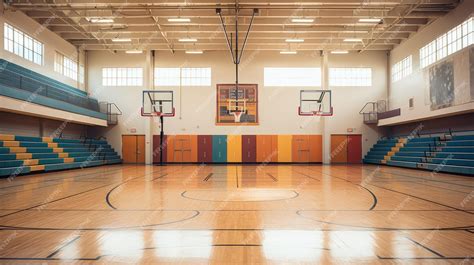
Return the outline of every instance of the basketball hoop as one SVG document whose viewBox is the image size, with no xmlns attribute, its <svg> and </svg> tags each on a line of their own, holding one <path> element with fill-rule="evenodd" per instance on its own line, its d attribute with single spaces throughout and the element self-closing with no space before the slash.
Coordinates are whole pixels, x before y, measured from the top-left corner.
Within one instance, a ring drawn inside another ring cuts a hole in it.
<svg viewBox="0 0 474 265">
<path fill-rule="evenodd" d="M 145 113 L 145 112 L 142 106 L 141 111 L 141 116 L 146 117 L 174 117 L 175 115 L 175 110 L 173 107 L 171 113 L 155 112 Z"/>
<path fill-rule="evenodd" d="M 241 117 L 243 113 L 244 112 L 239 111 L 235 111 L 231 113 L 234 115 L 234 122 L 240 122 Z"/>
</svg>

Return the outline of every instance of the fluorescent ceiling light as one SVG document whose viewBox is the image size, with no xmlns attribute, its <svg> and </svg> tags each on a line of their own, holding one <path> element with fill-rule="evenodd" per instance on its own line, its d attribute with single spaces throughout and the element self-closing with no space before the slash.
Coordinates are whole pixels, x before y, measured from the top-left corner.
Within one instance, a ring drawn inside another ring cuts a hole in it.
<svg viewBox="0 0 474 265">
<path fill-rule="evenodd" d="M 314 22 L 314 19 L 312 18 L 293 18 L 291 21 L 294 23 L 310 23 Z"/>
<path fill-rule="evenodd" d="M 291 54 L 294 55 L 292 54 L 297 54 L 297 51 L 280 51 L 280 54 Z"/>
<path fill-rule="evenodd" d="M 189 18 L 181 18 L 177 17 L 179 18 L 168 18 L 168 22 L 189 22 L 192 20 Z"/>
<path fill-rule="evenodd" d="M 87 18 L 88 21 L 92 23 L 113 23 L 114 21 L 113 19 L 109 18 Z"/>
<path fill-rule="evenodd" d="M 203 51 L 201 50 L 188 50 L 184 53 L 189 54 L 203 54 Z"/>
<path fill-rule="evenodd" d="M 131 42 L 131 39 L 129 38 L 115 38 L 111 40 L 114 42 Z"/>
<path fill-rule="evenodd" d="M 362 39 L 358 38 L 347 38 L 342 41 L 346 42 L 362 42 Z"/>
<path fill-rule="evenodd" d="M 127 50 L 126 53 L 129 54 L 140 54 L 144 52 L 141 50 Z"/>
<path fill-rule="evenodd" d="M 369 23 L 379 23 L 383 20 L 380 18 L 362 18 L 358 20 L 360 21 L 358 22 Z"/>
<path fill-rule="evenodd" d="M 181 42 L 197 42 L 197 39 L 193 38 L 182 38 L 177 41 Z"/>
<path fill-rule="evenodd" d="M 332 53 L 330 54 L 346 54 L 350 53 L 346 50 L 335 50 L 330 52 Z"/>
<path fill-rule="evenodd" d="M 291 43 L 299 43 L 304 42 L 304 39 L 299 39 L 296 38 L 292 39 L 286 39 L 286 42 Z"/>
</svg>

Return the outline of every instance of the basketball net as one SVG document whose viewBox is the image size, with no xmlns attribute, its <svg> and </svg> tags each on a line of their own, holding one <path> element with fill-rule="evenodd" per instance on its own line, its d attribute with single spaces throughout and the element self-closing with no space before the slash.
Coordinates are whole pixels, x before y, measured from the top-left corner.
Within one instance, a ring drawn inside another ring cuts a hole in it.
<svg viewBox="0 0 474 265">
<path fill-rule="evenodd" d="M 234 122 L 240 122 L 241 116 L 243 112 L 239 111 L 235 111 L 233 112 L 234 118 Z"/>
</svg>

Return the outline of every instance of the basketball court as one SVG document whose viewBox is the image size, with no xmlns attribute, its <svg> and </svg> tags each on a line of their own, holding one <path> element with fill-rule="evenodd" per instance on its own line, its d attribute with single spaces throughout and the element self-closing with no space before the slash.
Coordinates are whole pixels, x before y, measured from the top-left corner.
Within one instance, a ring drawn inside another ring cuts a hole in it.
<svg viewBox="0 0 474 265">
<path fill-rule="evenodd" d="M 473 264 L 474 250 L 474 2 L 453 0 L 366 1 L 362 0 L 312 1 L 111 1 L 8 1 L 1 4 L 0 86 L 0 264 Z"/>
</svg>

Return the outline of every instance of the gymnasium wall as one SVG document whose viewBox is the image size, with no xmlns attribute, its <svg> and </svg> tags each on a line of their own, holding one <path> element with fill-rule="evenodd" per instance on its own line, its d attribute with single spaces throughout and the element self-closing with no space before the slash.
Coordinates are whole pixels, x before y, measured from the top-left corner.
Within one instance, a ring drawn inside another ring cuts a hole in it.
<svg viewBox="0 0 474 265">
<path fill-rule="evenodd" d="M 456 94 L 452 106 L 436 109 L 430 104 L 429 69 L 433 67 L 431 65 L 422 70 L 420 66 L 419 50 L 424 46 L 470 17 L 474 8 L 474 1 L 463 1 L 458 7 L 445 16 L 440 18 L 427 26 L 391 51 L 390 58 L 390 66 L 410 55 L 413 57 L 413 73 L 399 81 L 389 84 L 389 104 L 391 109 L 401 108 L 401 115 L 393 118 L 385 119 L 380 121 L 379 125 L 393 125 L 418 121 L 440 117 L 460 114 L 472 111 L 474 110 L 474 101 L 469 101 L 469 95 L 473 98 L 473 92 L 470 92 L 474 86 L 474 80 L 470 80 L 469 71 L 469 50 L 472 49 L 472 45 L 445 58 L 433 66 L 438 67 L 444 62 L 449 61 L 454 61 L 454 89 Z M 414 107 L 410 108 L 408 104 L 411 97 L 414 101 Z"/>
<path fill-rule="evenodd" d="M 4 42 L 0 41 L 0 57 L 8 61 L 12 62 L 49 77 L 74 87 L 84 90 L 83 86 L 81 87 L 78 82 L 70 78 L 64 76 L 54 71 L 54 66 L 55 50 L 71 58 L 76 58 L 78 55 L 78 51 L 74 46 L 32 19 L 20 11 L 5 10 L 0 16 L 0 34 L 3 40 L 4 22 L 8 23 L 33 37 L 44 44 L 43 62 L 42 66 L 38 65 L 14 54 L 4 50 Z M 84 56 L 82 52 L 79 58 L 80 62 L 84 62 Z"/>
<path fill-rule="evenodd" d="M 216 83 L 234 83 L 234 68 L 228 51 L 208 52 L 202 55 L 187 55 L 182 52 L 171 53 L 166 51 L 160 51 L 155 54 L 155 67 L 212 67 L 212 85 L 208 87 L 191 87 L 173 88 L 175 94 L 176 118 L 165 118 L 165 134 L 220 134 L 224 135 L 245 134 L 324 134 L 324 161 L 329 161 L 330 134 L 345 134 L 349 128 L 356 134 L 363 134 L 363 152 L 366 152 L 379 136 L 378 129 L 364 125 L 358 112 L 366 102 L 386 98 L 387 56 L 385 52 L 365 52 L 361 54 L 337 55 L 329 55 L 329 67 L 371 67 L 373 71 L 373 87 L 342 87 L 332 88 L 333 96 L 334 116 L 325 118 L 297 116 L 300 87 L 263 87 L 263 67 L 321 67 L 322 59 L 319 52 L 301 52 L 297 55 L 281 55 L 277 52 L 264 52 L 246 51 L 241 63 L 240 83 L 257 83 L 259 90 L 259 126 L 215 126 Z M 97 130 L 96 134 L 104 134 L 116 150 L 121 150 L 121 134 L 147 134 L 147 146 L 150 146 L 150 134 L 159 134 L 158 122 L 149 125 L 149 120 L 139 116 L 142 89 L 153 89 L 152 81 L 147 78 L 143 87 L 102 87 L 101 73 L 103 67 L 143 67 L 145 75 L 152 70 L 152 57 L 148 54 L 136 54 L 114 53 L 103 51 L 87 51 L 88 67 L 88 86 L 92 95 L 100 100 L 115 102 L 124 113 L 115 127 Z M 160 87 L 159 89 L 171 89 L 168 87 Z M 304 89 L 319 89 L 316 87 Z"/>
<path fill-rule="evenodd" d="M 35 117 L 0 111 L 0 134 L 10 134 L 23 136 L 44 137 L 50 137 L 57 138 L 62 133 L 63 138 L 78 138 L 88 130 L 88 126 L 78 124 L 70 123 L 66 121 L 60 121 Z"/>
<path fill-rule="evenodd" d="M 437 133 L 442 132 L 446 132 L 450 129 L 454 129 L 457 131 L 474 131 L 474 113 L 465 113 L 467 114 L 455 115 L 457 116 L 444 117 L 428 120 L 409 123 L 391 127 L 388 133 L 390 136 L 409 135 L 416 131 L 417 131 L 421 134 Z"/>
</svg>

